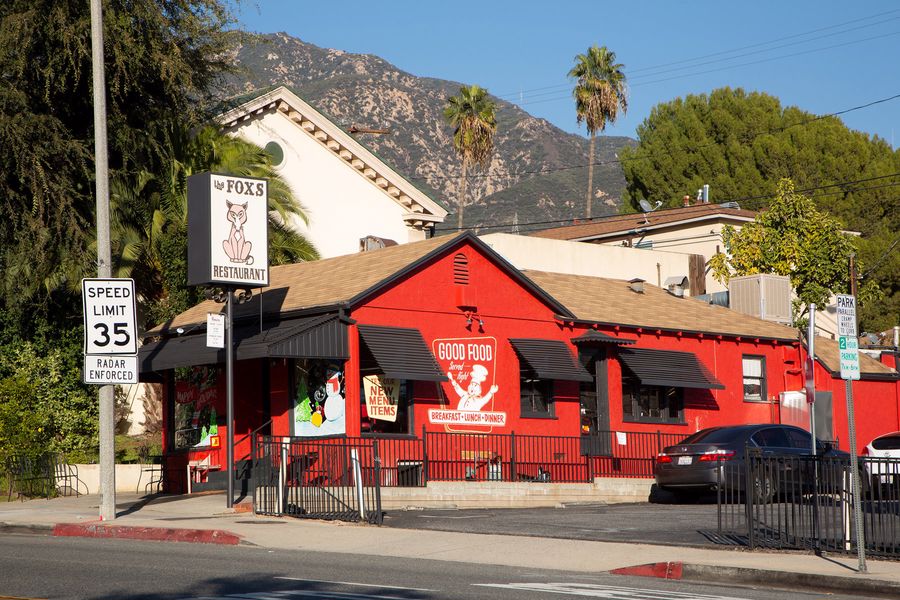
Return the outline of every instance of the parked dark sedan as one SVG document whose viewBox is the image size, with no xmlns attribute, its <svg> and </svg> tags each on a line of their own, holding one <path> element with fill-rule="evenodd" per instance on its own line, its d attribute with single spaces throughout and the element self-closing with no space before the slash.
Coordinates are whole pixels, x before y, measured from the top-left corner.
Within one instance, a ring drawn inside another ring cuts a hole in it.
<svg viewBox="0 0 900 600">
<path fill-rule="evenodd" d="M 763 456 L 782 456 L 786 459 L 778 462 L 778 471 L 757 470 L 750 474 L 749 481 L 756 500 L 768 502 L 789 483 L 794 488 L 805 485 L 804 478 L 808 476 L 804 471 L 809 463 L 801 458 L 812 455 L 812 438 L 809 432 L 794 426 L 769 424 L 713 427 L 701 430 L 676 445 L 667 447 L 657 456 L 654 468 L 656 482 L 659 488 L 681 495 L 687 492 L 723 488 L 742 492 L 748 483 L 745 459 L 746 448 Z M 817 454 L 828 456 L 850 456 L 817 439 Z"/>
</svg>

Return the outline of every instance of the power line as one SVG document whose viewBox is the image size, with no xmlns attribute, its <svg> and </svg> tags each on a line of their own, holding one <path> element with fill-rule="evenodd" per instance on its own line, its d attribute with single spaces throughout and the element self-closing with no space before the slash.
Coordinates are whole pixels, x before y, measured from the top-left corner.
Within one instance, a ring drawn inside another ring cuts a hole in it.
<svg viewBox="0 0 900 600">
<path fill-rule="evenodd" d="M 591 166 L 605 166 L 640 160 L 645 160 L 660 156 L 671 156 L 672 153 L 655 152 L 642 156 L 635 156 L 623 159 L 617 158 L 613 160 L 601 161 L 586 164 L 528 170 L 509 174 L 488 173 L 482 174 L 471 173 L 467 174 L 467 179 L 486 179 L 514 177 L 518 178 L 527 175 L 546 174 L 584 168 Z M 763 131 L 747 136 L 742 141 L 745 145 L 760 136 L 783 132 L 789 129 L 860 110 L 900 98 L 900 93 L 872 101 L 856 106 L 823 115 L 816 116 L 799 122 Z M 456 179 L 459 175 L 433 175 L 431 176 L 412 176 L 408 179 L 428 181 L 451 179 Z M 712 141 L 708 143 L 683 149 L 680 152 L 695 151 L 718 145 L 719 141 Z"/>
<path fill-rule="evenodd" d="M 860 278 L 861 280 L 866 278 L 875 271 L 900 243 L 900 235 L 894 241 L 888 248 L 864 274 Z"/>
<path fill-rule="evenodd" d="M 694 62 L 705 59 L 721 56 L 768 45 L 846 26 L 900 12 L 899 8 L 848 21 L 766 41 L 742 46 L 728 50 L 719 51 L 694 57 L 646 67 L 631 69 L 631 73 L 637 73 L 662 69 L 676 65 Z M 557 89 L 571 89 L 571 83 L 566 83 L 537 87 L 520 91 L 494 95 L 498 98 L 514 98 L 526 93 Z M 830 37 L 842 33 L 846 33 L 867 27 L 876 26 L 894 19 L 888 19 L 856 27 L 840 32 L 836 32 L 821 36 L 815 37 L 795 43 L 796 44 L 811 42 L 826 37 Z M 733 60 L 739 57 L 728 57 L 720 60 Z M 763 51 L 769 51 L 786 46 L 783 45 Z"/>
<path fill-rule="evenodd" d="M 806 194 L 813 192 L 839 187 L 843 188 L 857 184 L 881 180 L 900 176 L 900 171 L 886 175 L 876 176 L 795 190 L 796 193 Z M 813 198 L 827 196 L 842 193 L 854 193 L 896 187 L 900 187 L 900 182 L 864 187 L 848 190 L 842 190 L 810 195 Z M 557 219 L 543 221 L 521 222 L 515 223 L 519 228 L 532 227 L 523 231 L 538 231 L 547 227 L 534 228 L 533 226 L 542 225 L 559 225 L 573 221 L 573 219 Z M 616 219 L 626 220 L 639 213 L 600 216 L 589 219 L 574 219 L 582 222 L 571 224 L 574 225 L 584 225 Z M 739 203 L 748 201 L 772 198 L 777 195 L 774 193 L 761 195 L 741 197 L 722 201 L 719 205 L 729 202 L 735 202 Z M 479 226 L 475 229 L 484 230 L 511 227 L 510 223 Z M 460 228 L 437 228 L 441 231 L 458 231 Z M 676 207 L 669 210 L 678 210 Z"/>
<path fill-rule="evenodd" d="M 896 31 L 880 35 L 807 50 L 763 59 L 709 69 L 641 82 L 630 86 L 632 88 L 679 79 L 728 70 L 740 67 L 755 65 L 812 53 L 846 46 L 898 35 L 900 31 Z M 521 105 L 530 105 L 565 99 L 571 97 L 569 92 L 551 97 L 530 101 L 522 101 Z"/>
</svg>

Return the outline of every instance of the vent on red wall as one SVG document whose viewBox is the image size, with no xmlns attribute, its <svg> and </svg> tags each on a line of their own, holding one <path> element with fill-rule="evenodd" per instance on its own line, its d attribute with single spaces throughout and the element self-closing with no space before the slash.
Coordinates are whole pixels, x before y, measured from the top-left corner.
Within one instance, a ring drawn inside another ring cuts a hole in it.
<svg viewBox="0 0 900 600">
<path fill-rule="evenodd" d="M 469 281 L 469 275 L 468 260 L 466 255 L 462 253 L 459 253 L 454 256 L 453 263 L 453 282 L 457 285 L 468 285 Z"/>
</svg>

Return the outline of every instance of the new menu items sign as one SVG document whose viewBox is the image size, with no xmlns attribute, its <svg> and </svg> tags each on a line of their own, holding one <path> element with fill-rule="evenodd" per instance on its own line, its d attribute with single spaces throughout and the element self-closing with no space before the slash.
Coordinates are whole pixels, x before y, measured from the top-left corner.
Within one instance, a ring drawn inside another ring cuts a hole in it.
<svg viewBox="0 0 900 600">
<path fill-rule="evenodd" d="M 188 177 L 188 285 L 232 285 L 242 287 L 263 287 L 269 284 L 268 253 L 268 187 L 267 180 L 208 173 L 203 173 Z"/>
</svg>

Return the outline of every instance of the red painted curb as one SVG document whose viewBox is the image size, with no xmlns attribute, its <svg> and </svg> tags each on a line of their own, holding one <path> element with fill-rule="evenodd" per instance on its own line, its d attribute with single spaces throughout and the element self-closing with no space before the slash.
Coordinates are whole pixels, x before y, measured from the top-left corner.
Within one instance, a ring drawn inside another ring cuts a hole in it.
<svg viewBox="0 0 900 600">
<path fill-rule="evenodd" d="M 634 566 L 611 570 L 610 573 L 620 575 L 651 577 L 678 580 L 682 579 L 683 569 L 683 562 L 660 562 Z"/>
<path fill-rule="evenodd" d="M 53 536 L 62 537 L 81 537 L 127 539 L 196 543 L 206 543 L 230 545 L 238 545 L 241 540 L 240 536 L 224 530 L 185 529 L 173 528 L 124 526 L 93 523 L 86 524 L 60 523 L 53 527 Z"/>
</svg>

